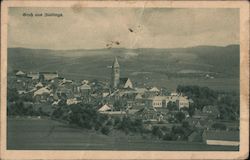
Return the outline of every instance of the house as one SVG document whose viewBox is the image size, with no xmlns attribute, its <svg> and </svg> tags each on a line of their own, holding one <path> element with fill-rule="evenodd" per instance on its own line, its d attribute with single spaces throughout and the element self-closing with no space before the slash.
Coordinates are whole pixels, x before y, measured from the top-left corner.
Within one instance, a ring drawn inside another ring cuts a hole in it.
<svg viewBox="0 0 250 160">
<path fill-rule="evenodd" d="M 171 92 L 171 94 L 169 95 L 174 96 L 178 96 L 180 95 L 176 92 Z"/>
<path fill-rule="evenodd" d="M 14 75 L 19 76 L 21 77 L 26 75 L 24 72 L 19 70 L 20 71 L 16 72 L 17 73 Z"/>
<path fill-rule="evenodd" d="M 160 90 L 156 87 L 151 87 L 153 88 L 148 88 L 146 92 L 145 93 L 145 97 L 151 97 L 158 96 L 160 94 Z"/>
<path fill-rule="evenodd" d="M 141 94 L 138 93 L 135 97 L 135 100 L 139 100 L 143 98 Z"/>
<path fill-rule="evenodd" d="M 44 85 L 40 82 L 36 84 L 35 87 L 38 88 L 42 88 L 43 86 Z"/>
<path fill-rule="evenodd" d="M 38 80 L 39 78 L 39 73 L 32 72 L 28 72 L 30 73 L 27 73 L 27 77 L 31 78 L 33 80 Z"/>
<path fill-rule="evenodd" d="M 42 87 L 44 88 L 41 88 L 34 92 L 33 97 L 34 97 L 36 101 L 45 102 L 47 101 L 48 97 L 49 97 L 51 92 L 47 87 Z"/>
<path fill-rule="evenodd" d="M 64 99 L 65 100 L 69 98 L 72 98 L 73 94 L 71 89 L 64 87 L 58 87 L 56 91 L 56 95 L 57 95 L 59 99 Z"/>
<path fill-rule="evenodd" d="M 74 81 L 70 80 L 64 78 L 61 83 L 62 84 L 69 84 L 74 83 L 72 82 Z"/>
<path fill-rule="evenodd" d="M 39 79 L 42 80 L 52 80 L 59 77 L 58 73 L 56 72 L 40 72 L 39 75 Z"/>
<path fill-rule="evenodd" d="M 189 102 L 188 98 L 183 96 L 179 96 L 177 100 L 176 99 L 176 103 L 179 109 L 187 107 L 185 108 L 189 108 Z"/>
<path fill-rule="evenodd" d="M 205 130 L 202 135 L 203 142 L 207 144 L 208 145 L 215 145 L 232 146 L 239 146 L 239 131 L 211 131 Z"/>
<path fill-rule="evenodd" d="M 83 84 L 88 84 L 90 82 L 88 80 L 84 80 L 80 82 Z"/>
<path fill-rule="evenodd" d="M 152 87 L 152 88 L 148 90 L 151 92 L 160 92 L 160 90 L 156 87 Z"/>
<path fill-rule="evenodd" d="M 20 95 L 28 93 L 24 90 L 19 90 L 17 91 L 19 95 Z"/>
<path fill-rule="evenodd" d="M 44 88 L 41 88 L 34 92 L 34 96 L 40 95 L 43 94 L 50 94 L 50 90 L 47 89 L 47 87 L 42 87 Z"/>
<path fill-rule="evenodd" d="M 66 104 L 68 105 L 77 104 L 79 101 L 78 102 L 76 98 L 69 98 L 68 100 L 67 98 Z"/>
<path fill-rule="evenodd" d="M 119 82 L 119 86 L 118 84 L 119 88 L 128 89 L 130 88 L 131 90 L 133 87 L 132 81 L 128 78 L 120 78 Z"/>
<path fill-rule="evenodd" d="M 85 84 L 84 84 L 80 86 L 80 90 L 82 91 L 86 91 L 91 90 L 91 87 L 89 85 Z"/>
<path fill-rule="evenodd" d="M 167 106 L 168 102 L 176 102 L 178 100 L 178 96 L 166 96 L 165 101 L 167 102 L 165 102 Z"/>
<path fill-rule="evenodd" d="M 163 107 L 163 101 L 165 98 L 165 96 L 155 96 L 151 98 L 148 98 L 147 101 L 147 106 L 156 108 L 161 107 Z"/>
<path fill-rule="evenodd" d="M 103 98 L 107 97 L 110 93 L 108 92 L 103 92 L 102 95 Z"/>
<path fill-rule="evenodd" d="M 82 83 L 77 82 L 73 82 L 69 84 L 71 89 L 72 89 L 72 93 L 73 92 L 75 97 L 80 97 L 80 84 Z"/>
<path fill-rule="evenodd" d="M 81 96 L 84 101 L 88 101 L 89 103 L 90 99 L 90 93 L 91 87 L 89 85 L 85 84 L 84 84 L 80 86 L 80 92 Z"/>
<path fill-rule="evenodd" d="M 135 88 L 135 92 L 139 94 L 145 94 L 148 90 L 145 88 Z"/>
<path fill-rule="evenodd" d="M 110 107 L 106 104 L 104 105 L 100 108 L 97 110 L 100 112 L 111 111 L 111 107 Z"/>
</svg>

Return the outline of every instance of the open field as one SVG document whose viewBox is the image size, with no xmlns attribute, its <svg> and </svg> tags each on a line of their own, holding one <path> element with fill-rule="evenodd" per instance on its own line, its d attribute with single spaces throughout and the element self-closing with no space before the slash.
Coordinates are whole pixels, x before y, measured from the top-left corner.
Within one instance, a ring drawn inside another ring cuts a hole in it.
<svg viewBox="0 0 250 160">
<path fill-rule="evenodd" d="M 178 142 L 174 142 L 149 139 L 143 139 L 137 136 L 128 136 L 124 134 L 120 133 L 110 133 L 113 135 L 108 136 L 97 133 L 93 131 L 82 130 L 82 129 L 71 127 L 68 126 L 59 122 L 48 119 L 8 118 L 7 126 L 7 149 L 13 150 L 46 150 L 50 149 L 59 150 L 63 149 L 68 150 L 135 150 L 140 151 L 146 150 L 173 151 L 237 151 L 239 147 L 215 146 L 209 146 L 202 143 Z"/>
</svg>

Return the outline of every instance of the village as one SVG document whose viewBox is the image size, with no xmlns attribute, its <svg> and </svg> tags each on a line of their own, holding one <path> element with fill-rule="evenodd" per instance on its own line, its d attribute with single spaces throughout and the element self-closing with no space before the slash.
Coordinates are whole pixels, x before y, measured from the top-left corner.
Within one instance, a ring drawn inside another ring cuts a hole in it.
<svg viewBox="0 0 250 160">
<path fill-rule="evenodd" d="M 155 86 L 141 87 L 136 87 L 130 78 L 121 76 L 120 65 L 116 57 L 114 59 L 111 74 L 110 82 L 105 82 L 97 80 L 90 80 L 84 79 L 80 81 L 73 80 L 62 78 L 58 72 L 29 72 L 18 70 L 8 75 L 8 114 L 13 115 L 11 107 L 16 104 L 14 96 L 22 97 L 22 105 L 28 107 L 36 108 L 36 110 L 40 110 L 50 116 L 52 111 L 63 106 L 70 106 L 76 104 L 90 104 L 96 109 L 98 113 L 106 115 L 110 117 L 121 117 L 125 116 L 142 120 L 143 124 L 150 130 L 155 130 L 156 135 L 166 140 L 177 140 L 184 139 L 189 142 L 201 142 L 210 145 L 239 146 L 239 123 L 237 117 L 235 121 L 223 120 L 220 108 L 213 103 L 197 107 L 196 102 L 189 95 L 177 88 L 175 91 L 169 91 L 164 87 L 160 88 Z M 176 138 L 170 138 L 174 132 Z"/>
</svg>

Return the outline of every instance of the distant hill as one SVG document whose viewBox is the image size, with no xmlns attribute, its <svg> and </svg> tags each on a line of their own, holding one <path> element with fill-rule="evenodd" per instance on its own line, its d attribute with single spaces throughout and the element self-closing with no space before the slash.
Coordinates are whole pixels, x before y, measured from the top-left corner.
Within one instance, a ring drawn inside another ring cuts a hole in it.
<svg viewBox="0 0 250 160">
<path fill-rule="evenodd" d="M 211 46 L 201 46 L 185 48 L 157 49 L 150 48 L 130 49 L 120 48 L 106 49 L 86 50 L 82 49 L 76 50 L 58 50 L 38 49 L 16 48 L 8 48 L 8 71 L 10 72 L 14 70 L 35 71 L 58 71 L 63 76 L 70 79 L 110 79 L 110 66 L 112 63 L 115 56 L 117 57 L 121 67 L 121 72 L 122 76 L 136 77 L 139 78 L 144 74 L 150 74 L 155 76 L 162 75 L 184 74 L 184 76 L 190 74 L 211 73 L 223 77 L 232 77 L 239 78 L 239 45 L 230 45 L 225 47 Z"/>
</svg>

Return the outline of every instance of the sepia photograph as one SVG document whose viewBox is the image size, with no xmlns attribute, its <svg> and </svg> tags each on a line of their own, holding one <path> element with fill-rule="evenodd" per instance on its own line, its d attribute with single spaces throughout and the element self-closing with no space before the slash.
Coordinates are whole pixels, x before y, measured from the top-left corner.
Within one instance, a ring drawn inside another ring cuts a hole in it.
<svg viewBox="0 0 250 160">
<path fill-rule="evenodd" d="M 206 153 L 222 152 L 226 155 L 240 153 L 245 148 L 248 152 L 248 127 L 243 125 L 249 125 L 248 118 L 249 74 L 248 49 L 249 37 L 241 32 L 249 30 L 249 17 L 243 18 L 243 12 L 249 14 L 249 10 L 242 7 L 245 3 L 238 2 L 234 8 L 233 2 L 225 3 L 223 7 L 210 6 L 192 7 L 176 2 L 176 6 L 163 2 L 155 3 L 148 1 L 136 2 L 130 1 L 97 3 L 90 1 L 84 3 L 78 2 L 61 5 L 56 1 L 53 7 L 48 6 L 50 2 L 38 3 L 30 3 L 6 3 L 2 13 L 5 11 L 5 21 L 2 25 L 1 58 L 1 102 L 1 123 L 5 125 L 4 141 L 5 151 L 15 152 L 30 151 L 71 151 L 78 152 L 82 151 L 120 153 L 133 151 L 142 157 L 144 153 L 164 152 L 178 151 L 182 153 Z M 157 156 L 145 157 L 151 159 L 169 158 Z M 246 138 L 244 143 L 242 131 Z"/>
</svg>

